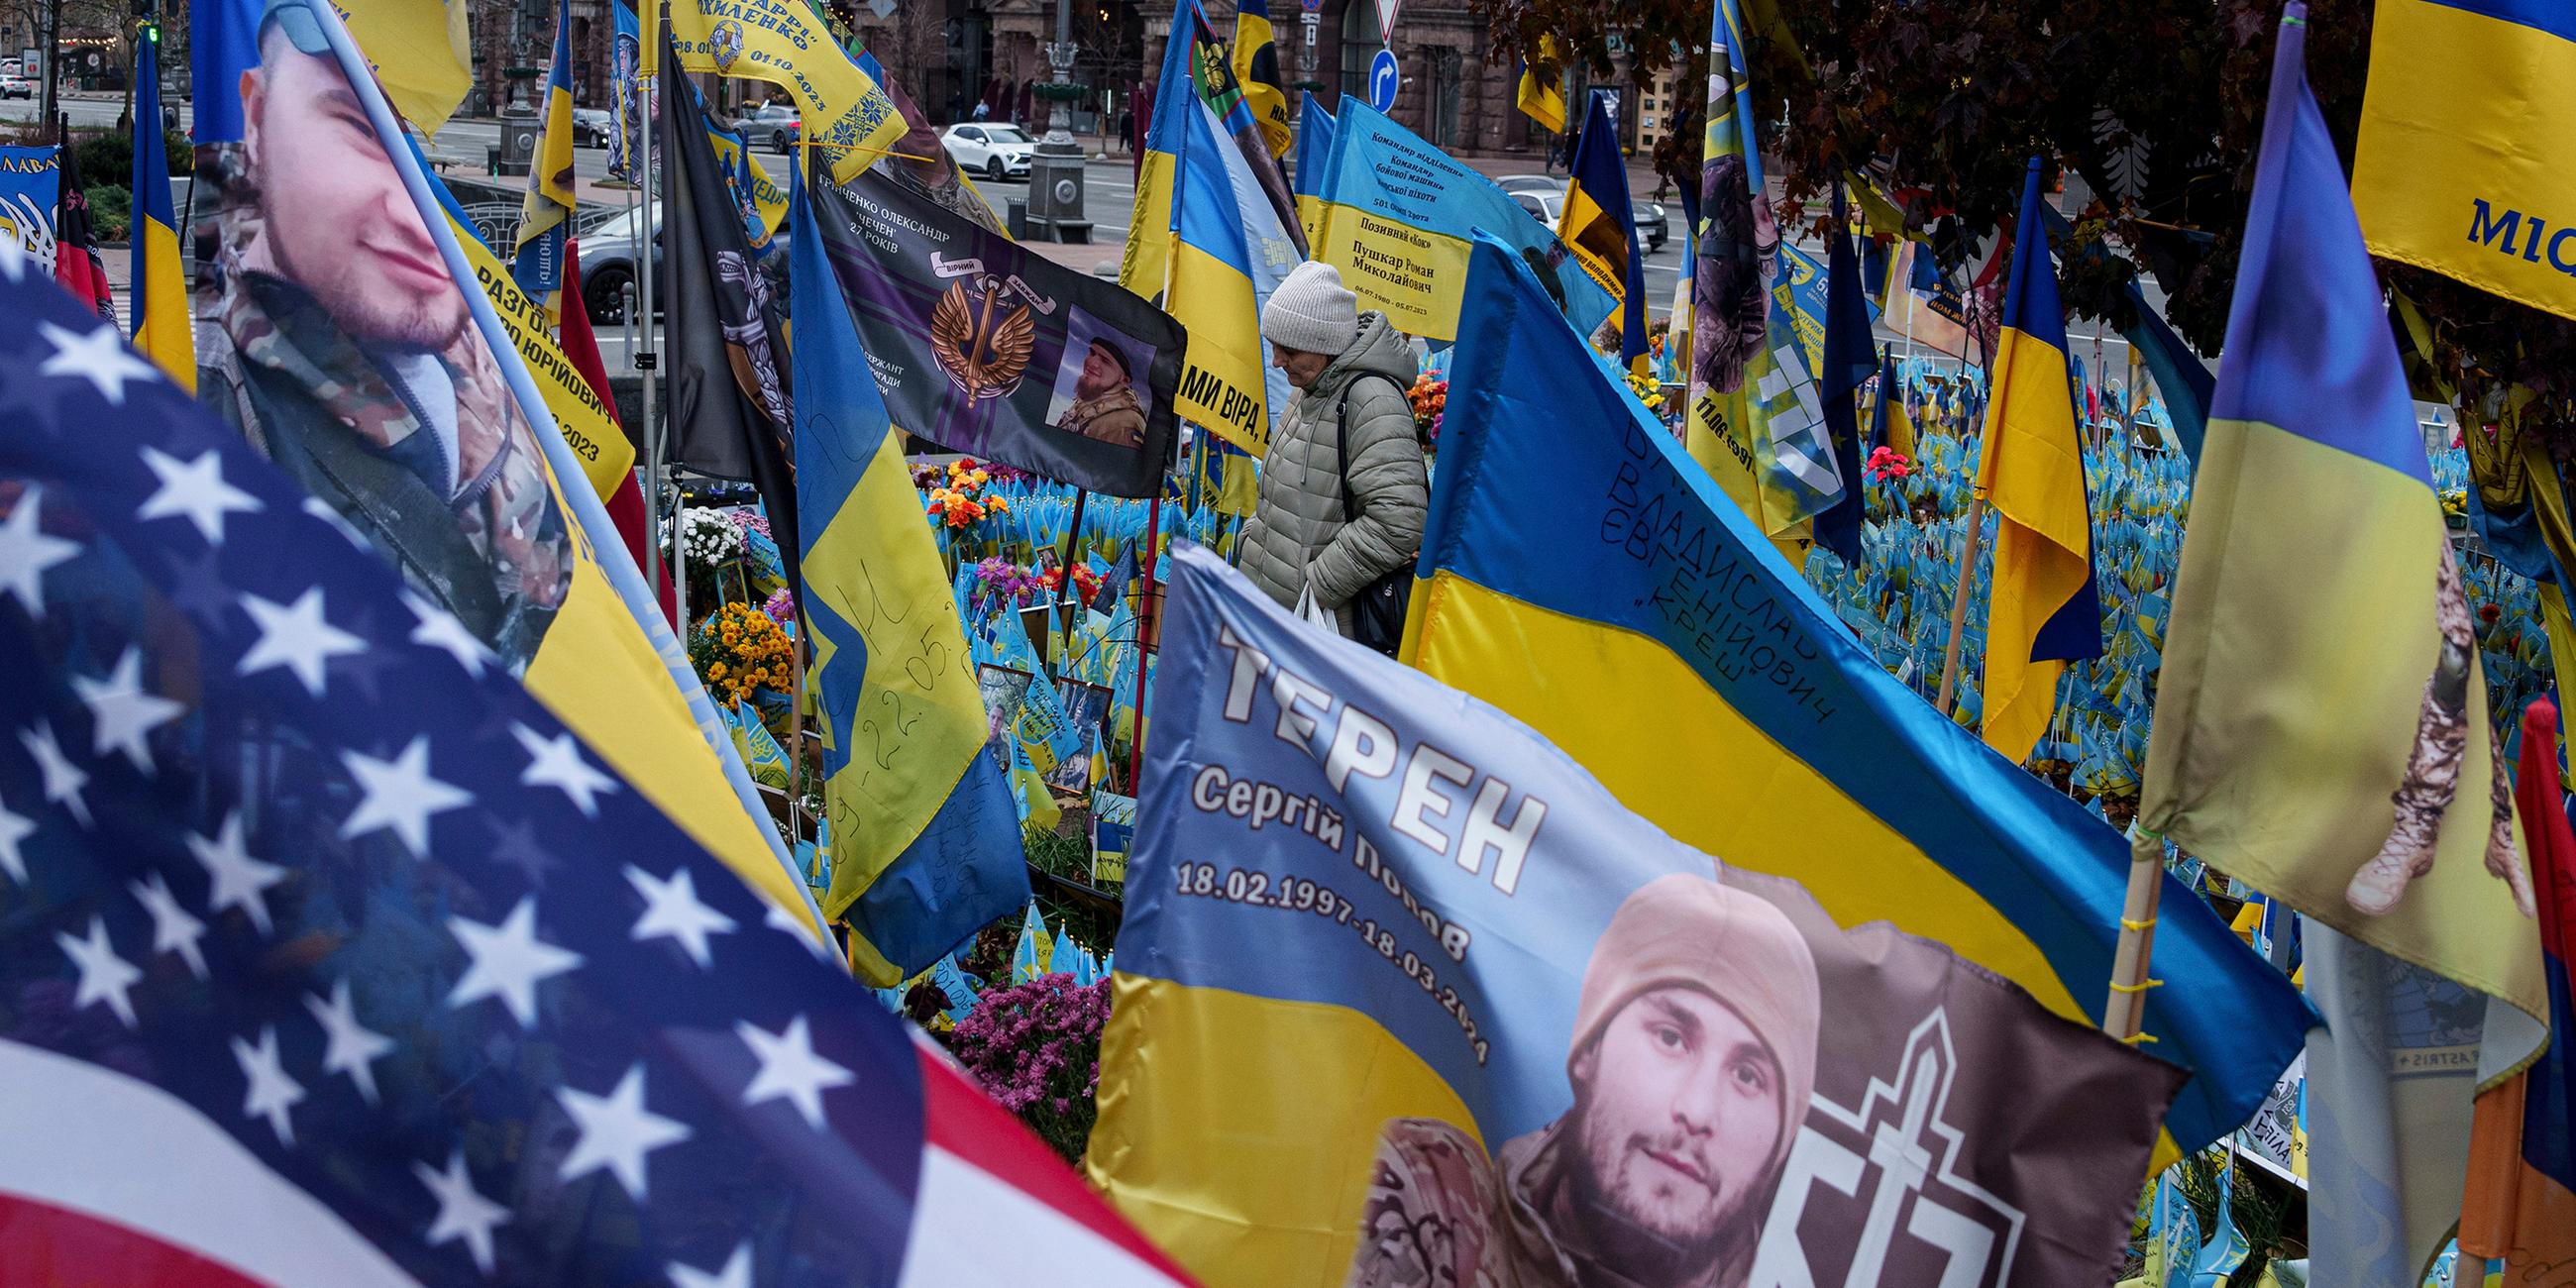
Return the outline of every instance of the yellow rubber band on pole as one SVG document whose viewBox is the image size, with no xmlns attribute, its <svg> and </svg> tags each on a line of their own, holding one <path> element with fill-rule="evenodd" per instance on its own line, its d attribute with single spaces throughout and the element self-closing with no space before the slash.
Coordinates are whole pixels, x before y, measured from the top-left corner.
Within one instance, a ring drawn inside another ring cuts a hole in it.
<svg viewBox="0 0 2576 1288">
<path fill-rule="evenodd" d="M 2155 1043 L 2160 1040 L 2144 1031 L 2119 1039 L 2126 1044 L 2134 1046 L 2143 1043 Z"/>
<path fill-rule="evenodd" d="M 2119 921 L 2124 930 L 2143 932 L 2157 925 L 2157 918 L 2152 917 L 2142 920 L 2133 920 L 2124 917 Z"/>
<path fill-rule="evenodd" d="M 2123 985 L 2115 984 L 2111 985 L 2111 990 L 2124 994 L 2133 994 L 2142 993 L 2150 989 L 2163 986 L 2165 982 L 2160 978 L 2151 978 L 2134 985 Z"/>
</svg>

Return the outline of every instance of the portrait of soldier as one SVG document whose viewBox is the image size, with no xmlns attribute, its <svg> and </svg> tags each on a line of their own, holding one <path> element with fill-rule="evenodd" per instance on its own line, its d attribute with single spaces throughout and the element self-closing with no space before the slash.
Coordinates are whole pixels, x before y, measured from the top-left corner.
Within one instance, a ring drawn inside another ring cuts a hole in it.
<svg viewBox="0 0 2576 1288">
<path fill-rule="evenodd" d="M 245 133 L 220 164 L 222 284 L 213 327 L 205 328 L 200 398 L 395 563 L 420 595 L 453 613 L 515 671 L 522 671 L 566 597 L 575 558 L 567 519 L 552 492 L 542 451 L 499 366 L 472 324 L 467 302 L 306 0 L 270 0 L 257 29 L 261 64 L 241 76 Z"/>
<path fill-rule="evenodd" d="M 1056 420 L 1054 427 L 1123 447 L 1143 447 L 1147 412 L 1135 393 L 1127 355 L 1105 338 L 1095 338 L 1086 349 L 1073 384 L 1073 401 Z"/>
<path fill-rule="evenodd" d="M 1757 895 L 1684 873 L 1639 887 L 1617 910 L 1586 968 L 1565 1064 L 1573 1103 L 1557 1120 L 1504 1144 L 1492 1159 L 1459 1127 L 1431 1119 L 1393 1119 L 1382 1129 L 1350 1283 L 1368 1288 L 1453 1284 L 1461 1288 L 1741 1288 L 1749 1276 L 1771 1199 L 1805 1116 L 1813 1084 L 1821 1006 L 1819 978 L 1809 946 L 1783 911 Z"/>
</svg>

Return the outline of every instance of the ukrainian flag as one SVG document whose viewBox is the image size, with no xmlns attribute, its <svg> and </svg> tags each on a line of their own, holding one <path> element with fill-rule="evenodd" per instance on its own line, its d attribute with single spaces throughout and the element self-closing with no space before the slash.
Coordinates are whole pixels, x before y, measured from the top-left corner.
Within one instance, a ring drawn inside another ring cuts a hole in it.
<svg viewBox="0 0 2576 1288">
<path fill-rule="evenodd" d="M 1281 82 L 1273 27 L 1266 0 L 1239 0 L 1231 65 L 1245 100 L 1273 157 L 1286 156 L 1294 139 Z"/>
<path fill-rule="evenodd" d="M 803 614 L 816 648 L 808 679 L 823 718 L 826 815 L 836 839 L 836 863 L 822 909 L 851 927 L 853 967 L 874 986 L 885 987 L 926 969 L 956 945 L 1031 898 L 1013 801 L 1000 767 L 981 751 L 987 724 L 955 602 L 864 350 L 820 236 L 790 238 L 797 456 L 797 496 L 802 525 Z"/>
<path fill-rule="evenodd" d="M 1122 286 L 1160 302 L 1188 333 L 1183 372 L 1174 403 L 1180 415 L 1257 456 L 1266 453 L 1270 430 L 1266 351 L 1258 331 L 1255 244 L 1266 238 L 1286 239 L 1268 205 L 1248 173 L 1238 182 L 1239 153 L 1218 130 L 1215 115 L 1196 93 L 1191 54 L 1207 21 L 1196 0 L 1186 0 L 1174 16 L 1137 191 L 1136 217 L 1121 275 Z M 1160 225 L 1169 233 L 1159 239 L 1148 231 Z"/>
<path fill-rule="evenodd" d="M 2576 318 L 2576 177 L 2565 162 L 2566 140 L 2576 136 L 2576 7 L 2563 0 L 2377 0 L 2368 78 L 2352 173 L 2352 198 L 2369 251 L 2564 317 Z"/>
<path fill-rule="evenodd" d="M 1295 147 L 1294 194 L 1298 215 L 1309 244 L 1313 246 L 1320 237 L 1323 214 L 1320 193 L 1326 174 L 1336 126 L 1335 119 L 1310 92 L 1303 92 L 1299 125 Z"/>
<path fill-rule="evenodd" d="M 1997 513 L 1982 695 L 1984 741 L 2015 762 L 2029 755 L 2053 714 L 2058 679 L 2067 660 L 2099 656 L 2101 615 L 2090 554 L 2089 513 L 2070 380 L 2063 314 L 2045 233 L 2041 161 L 2034 156 L 2028 168 L 1992 375 L 1975 492 Z"/>
<path fill-rule="evenodd" d="M 134 114 L 132 191 L 132 265 L 128 311 L 134 347 L 154 360 L 173 381 L 194 394 L 197 371 L 187 282 L 183 271 L 163 134 L 157 65 L 159 30 L 155 25 L 138 41 Z"/>
<path fill-rule="evenodd" d="M 1570 178 L 1556 233 L 1595 282 L 1620 302 L 1622 322 L 1621 362 L 1633 368 L 1647 354 L 1646 305 L 1642 258 L 1635 239 L 1632 204 L 1624 161 L 1610 113 L 1610 97 L 1596 92 L 1591 100 L 1570 170 Z"/>
<path fill-rule="evenodd" d="M 2452 559 L 2444 516 L 2380 291 L 2324 118 L 2305 88 L 2301 5 L 2283 21 L 2228 330 L 2172 598 L 2138 820 L 2209 863 L 2342 934 L 2479 990 L 2544 1022 L 2549 1012 L 2539 932 L 2506 883 L 2490 873 L 2497 753 L 2475 644 L 2465 650 L 2455 788 L 2430 831 L 2429 866 L 2385 912 L 2357 910 L 2347 885 L 2392 842 L 2396 796 L 2413 779 L 2443 644 L 2441 586 Z M 2485 1007 L 2490 1061 L 2509 1011 Z M 2452 611 L 2465 634 L 2468 606 L 2456 599 Z"/>
<path fill-rule="evenodd" d="M 1885 919 L 2012 979 L 2057 1013 L 2088 1024 L 2110 978 L 2129 866 L 2128 845 L 2072 801 L 1978 744 L 1881 668 L 1754 525 L 1589 352 L 1521 265 L 1492 241 L 1479 241 L 1469 288 L 1469 314 L 1482 320 L 1461 339 L 1405 656 L 1427 673 L 1521 718 L 1591 771 L 1625 803 L 1685 843 L 1739 867 L 1795 877 L 1845 926 Z M 2148 995 L 2152 1052 L 2195 1071 L 2166 1122 L 2175 1144 L 2193 1150 L 2222 1137 L 2253 1113 L 2301 1045 L 2308 1014 L 2293 988 L 2180 883 L 2168 877 L 2154 966 L 2170 986 Z"/>
<path fill-rule="evenodd" d="M 560 317 L 564 245 L 576 199 L 574 188 L 573 110 L 570 65 L 570 0 L 560 0 L 557 29 L 545 90 L 544 119 L 531 165 L 517 236 L 512 274 L 521 291 L 544 305 L 549 320 Z"/>
<path fill-rule="evenodd" d="M 1523 60 L 1516 92 L 1516 106 L 1534 122 L 1552 133 L 1564 133 L 1567 124 L 1566 103 L 1559 87 L 1560 72 L 1555 37 L 1544 34 L 1539 39 L 1536 61 Z"/>
</svg>

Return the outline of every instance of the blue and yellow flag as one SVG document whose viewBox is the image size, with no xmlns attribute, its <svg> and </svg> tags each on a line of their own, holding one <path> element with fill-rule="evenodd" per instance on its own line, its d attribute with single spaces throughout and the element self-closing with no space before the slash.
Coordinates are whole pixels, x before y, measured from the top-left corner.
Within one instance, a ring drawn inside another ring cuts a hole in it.
<svg viewBox="0 0 2576 1288">
<path fill-rule="evenodd" d="M 1319 234 L 1312 243 L 1314 259 L 1334 265 L 1365 308 L 1382 309 L 1399 332 L 1434 341 L 1453 341 L 1473 319 L 1462 312 L 1471 244 L 1479 231 L 1502 238 L 1542 271 L 1567 316 L 1588 334 L 1617 308 L 1617 299 L 1556 235 L 1556 231 L 1482 174 L 1355 98 L 1342 98 L 1326 160 L 1310 186 L 1316 197 Z"/>
<path fill-rule="evenodd" d="M 2091 559 L 2089 515 L 2070 381 L 2064 322 L 2042 214 L 2042 162 L 2034 156 L 2028 168 L 1992 373 L 1975 491 L 1997 514 L 1982 696 L 1984 741 L 2015 762 L 2029 756 L 2055 709 L 2057 680 L 2067 660 L 2099 656 L 2101 615 Z"/>
<path fill-rule="evenodd" d="M 1180 107 L 1194 103 L 1221 144 L 1229 176 L 1239 196 L 1257 293 L 1264 302 L 1279 279 L 1307 255 L 1287 177 L 1255 117 L 1232 67 L 1227 48 L 1197 0 L 1175 8 L 1138 172 L 1131 228 L 1140 230 L 1170 227 L 1181 157 L 1190 139 L 1182 129 Z M 1126 242 L 1119 274 L 1122 285 L 1151 298 L 1163 289 L 1168 277 L 1169 241 L 1159 238 L 1131 235 Z"/>
<path fill-rule="evenodd" d="M 514 281 L 527 296 L 542 303 L 550 322 L 560 316 L 564 245 L 575 203 L 570 33 L 571 19 L 570 0 L 560 0 L 553 51 L 545 84 L 541 126 L 528 177 L 511 268 Z"/>
<path fill-rule="evenodd" d="M 1840 919 L 1809 889 L 1673 837 L 1512 714 L 1299 621 L 1201 546 L 1173 552 L 1171 608 L 1099 1067 L 1099 1117 L 1084 1160 L 1098 1188 L 1171 1256 L 1213 1288 L 1358 1284 L 1490 1288 L 1894 1284 L 2032 1288 L 2108 1282 L 2181 1070 L 2047 1011 L 2028 994 L 1940 945 Z M 1621 433 L 1669 437 L 1658 425 L 1544 425 L 1599 466 L 1624 458 Z M 1762 813 L 1764 784 L 1708 777 L 1678 756 L 1661 770 L 1689 792 Z M 1552 317 L 1563 343 L 1540 385 L 1587 384 L 1609 404 L 1620 399 Z M 1643 568 L 1570 522 L 1550 534 Z M 1889 1216 L 1905 1195 L 1916 1205 L 1911 1235 L 1889 1239 Z M 1580 688 L 1595 696 L 1597 650 L 1583 648 Z M 1547 489 L 1541 508 L 1599 513 Z M 1833 866 L 1833 837 L 1795 843 Z M 1960 736 L 1957 750 L 2014 774 Z"/>
<path fill-rule="evenodd" d="M 1543 34 L 1539 40 L 1536 58 L 1522 60 L 1516 91 L 1516 107 L 1537 124 L 1552 133 L 1564 133 L 1567 123 L 1566 103 L 1560 88 L 1561 70 L 1558 63 L 1557 43 L 1553 35 Z"/>
<path fill-rule="evenodd" d="M 1647 353 L 1646 317 L 1647 307 L 1642 256 L 1637 245 L 1625 162 L 1610 112 L 1614 99 L 1606 93 L 1594 92 L 1569 170 L 1569 182 L 1555 232 L 1594 281 L 1620 302 L 1621 323 L 1620 362 L 1636 370 Z"/>
<path fill-rule="evenodd" d="M 644 91 L 641 84 L 641 30 L 636 10 L 624 0 L 610 0 L 613 22 L 612 69 L 612 129 L 607 142 L 607 174 L 613 179 L 632 184 L 641 184 L 642 143 L 641 136 L 646 109 Z"/>
<path fill-rule="evenodd" d="M 2323 116 L 2305 87 L 2302 20 L 2284 20 L 2224 351 L 2175 583 L 2138 820 L 2207 862 L 2345 936 L 2479 990 L 2537 1019 L 2549 1011 L 2529 888 L 2502 878 L 2523 871 L 2469 608 L 2380 291 Z M 2491 1039 L 2500 1009 L 2485 1007 Z"/>
<path fill-rule="evenodd" d="M 1837 471 L 1812 371 L 1816 359 L 1805 352 L 1784 293 L 1766 287 L 1789 276 L 1777 225 L 1770 206 L 1744 49 L 1744 23 L 1738 0 L 1718 0 L 1712 17 L 1699 218 L 1693 268 L 1693 348 L 1687 385 L 1688 415 L 1684 441 L 1734 502 L 1786 550 L 1802 550 L 1811 517 L 1833 507 L 1858 480 L 1844 480 Z"/>
<path fill-rule="evenodd" d="M 1321 186 L 1331 153 L 1337 122 L 1309 90 L 1303 93 L 1295 149 L 1293 188 L 1299 220 L 1310 247 L 1319 240 L 1321 224 Z"/>
<path fill-rule="evenodd" d="M 1496 245 L 1478 245 L 1470 309 L 1483 323 L 1460 342 L 1405 655 L 1424 671 L 1529 723 L 1670 835 L 1737 868 L 1796 877 L 1843 926 L 1885 919 L 2012 979 L 2057 1013 L 2089 1024 L 2111 974 L 2130 859 L 2122 838 L 2050 786 L 1984 749 L 1884 670 L 1756 527 L 1588 352 L 1518 262 Z M 2195 1071 L 2167 1121 L 2175 1144 L 2198 1149 L 2246 1120 L 2300 1047 L 2306 1012 L 2293 989 L 2177 881 L 2168 877 L 2154 965 L 2170 986 L 2149 994 L 2146 1023 L 2157 1054 Z M 1578 673 L 1541 659 L 1583 658 Z"/>
<path fill-rule="evenodd" d="M 1818 543 L 1834 551 L 1850 568 L 1862 567 L 1862 532 L 1866 511 L 1862 467 L 1863 455 L 1855 400 L 1859 390 L 1880 367 L 1871 343 L 1872 319 L 1867 304 L 1860 258 L 1854 252 L 1843 185 L 1838 178 L 1834 186 L 1818 385 L 1838 474 L 1848 482 L 1841 501 L 1816 517 L 1813 528 Z"/>
<path fill-rule="evenodd" d="M 854 323 L 820 236 L 790 238 L 794 361 L 798 375 L 795 436 L 804 592 L 799 602 L 816 650 L 808 678 L 823 720 L 826 813 L 836 840 L 835 869 L 822 908 L 851 927 L 853 967 L 880 988 L 927 968 L 976 930 L 1030 899 L 1014 804 L 1000 765 L 982 752 L 987 726 L 955 601 Z"/>
<path fill-rule="evenodd" d="M 1286 157 L 1294 139 L 1279 67 L 1274 31 L 1266 0 L 1239 0 L 1231 65 L 1245 101 L 1273 157 Z"/>
<path fill-rule="evenodd" d="M 132 263 L 128 314 L 135 348 L 153 359 L 173 381 L 193 394 L 197 375 L 192 320 L 181 257 L 161 119 L 158 67 L 159 31 L 157 25 L 138 41 L 134 117 L 140 124 L 134 132 L 132 172 Z"/>
<path fill-rule="evenodd" d="M 1266 346 L 1259 333 L 1259 309 L 1295 260 L 1292 243 L 1272 203 L 1249 195 L 1262 190 L 1240 150 L 1221 129 L 1217 112 L 1192 87 L 1209 74 L 1231 89 L 1231 75 L 1206 61 L 1220 49 L 1196 0 L 1185 0 L 1174 18 L 1138 183 L 1133 225 L 1120 282 L 1138 294 L 1157 299 L 1189 332 L 1184 371 L 1175 402 L 1180 415 L 1257 456 L 1266 453 L 1273 412 L 1285 399 L 1272 397 Z M 1244 112 L 1240 96 L 1233 95 L 1231 113 Z"/>
<path fill-rule="evenodd" d="M 2416 265 L 2541 310 L 2576 319 L 2576 176 L 2565 163 L 2565 140 L 2576 133 L 2576 7 L 2561 0 L 2377 0 L 2368 79 L 2352 172 L 2352 198 L 2369 250 L 2378 256 Z"/>
</svg>

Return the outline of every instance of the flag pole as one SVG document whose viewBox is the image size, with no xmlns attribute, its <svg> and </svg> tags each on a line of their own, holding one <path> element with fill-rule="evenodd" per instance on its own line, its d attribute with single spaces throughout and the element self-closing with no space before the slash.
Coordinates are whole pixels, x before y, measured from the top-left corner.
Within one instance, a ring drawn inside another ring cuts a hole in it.
<svg viewBox="0 0 2576 1288">
<path fill-rule="evenodd" d="M 1077 487 L 1067 534 L 1060 559 L 1059 607 L 1065 610 L 1060 616 L 1060 643 L 1056 651 L 1059 674 L 1071 645 L 1073 620 L 1086 606 L 1079 602 L 1080 596 L 1073 580 L 1074 560 L 1080 548 L 1080 529 L 1084 515 L 1089 490 Z"/>
<path fill-rule="evenodd" d="M 643 421 L 642 440 L 646 456 L 645 489 L 648 507 L 648 530 L 658 534 L 661 528 L 662 491 L 666 476 L 664 430 L 655 413 L 658 358 L 655 343 L 654 284 L 659 236 L 655 191 L 654 139 L 659 126 L 654 109 L 656 105 L 658 48 L 649 46 L 639 53 L 645 68 L 636 81 L 641 207 L 631 263 L 636 266 L 639 348 L 629 355 L 641 378 L 640 409 Z M 659 537 L 648 542 L 647 586 L 656 594 L 663 567 Z M 659 0 L 643 0 L 657 18 L 647 39 L 659 38 Z M 682 627 L 685 644 L 685 619 L 674 612 Z M 673 530 L 676 544 L 678 529 L 675 508 Z M 675 579 L 674 605 L 680 601 Z"/>
<path fill-rule="evenodd" d="M 2133 822 L 2130 828 L 2131 858 L 2127 889 L 2102 1027 L 2109 1036 L 2134 1044 L 2141 1040 L 2146 992 L 2158 983 L 2147 975 L 2160 898 L 2163 867 L 2163 838 Z"/>
<path fill-rule="evenodd" d="M 1951 715 L 1954 703 L 1954 691 L 1960 662 L 1961 644 L 1968 601 L 1972 588 L 1973 573 L 1981 552 L 1985 498 L 1972 490 L 1972 499 L 1967 514 L 1967 526 L 1948 624 L 1948 635 L 1936 706 L 1943 715 Z"/>
<path fill-rule="evenodd" d="M 1139 617 L 1137 660 L 1139 675 L 1137 688 L 1135 727 L 1131 741 L 1128 783 L 1132 793 L 1141 794 L 1140 767 L 1145 734 L 1148 693 L 1147 664 L 1153 652 L 1158 651 L 1161 602 L 1154 579 L 1155 556 L 1158 539 L 1161 498 L 1159 490 L 1149 505 L 1149 519 L 1141 565 L 1142 596 L 1146 612 Z"/>
</svg>

